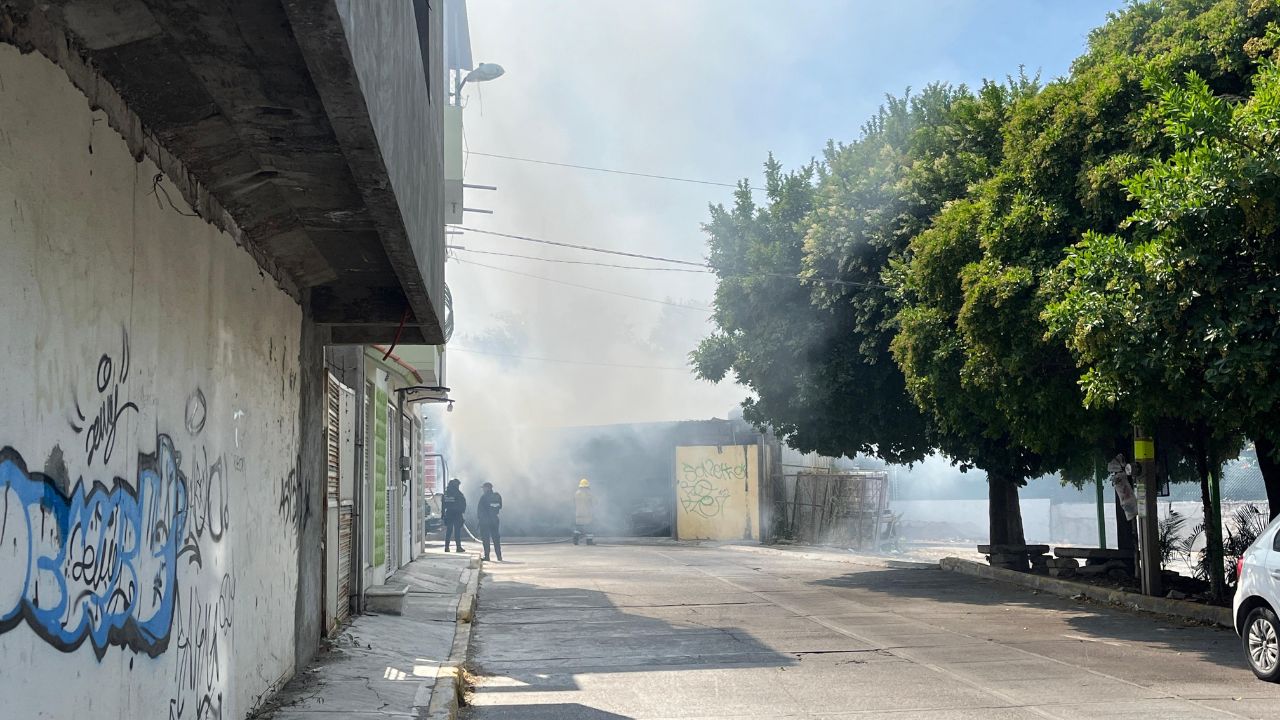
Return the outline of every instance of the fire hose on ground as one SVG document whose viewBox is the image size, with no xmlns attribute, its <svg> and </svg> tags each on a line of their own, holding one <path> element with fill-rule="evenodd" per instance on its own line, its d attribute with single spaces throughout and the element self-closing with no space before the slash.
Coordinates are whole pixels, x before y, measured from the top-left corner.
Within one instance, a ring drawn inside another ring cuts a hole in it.
<svg viewBox="0 0 1280 720">
<path fill-rule="evenodd" d="M 512 546 L 522 546 L 545 545 L 564 543 L 571 542 L 573 537 L 565 537 L 567 538 L 514 541 L 503 539 L 501 544 Z M 474 534 L 464 521 L 463 528 L 471 539 L 478 544 L 484 542 Z"/>
</svg>

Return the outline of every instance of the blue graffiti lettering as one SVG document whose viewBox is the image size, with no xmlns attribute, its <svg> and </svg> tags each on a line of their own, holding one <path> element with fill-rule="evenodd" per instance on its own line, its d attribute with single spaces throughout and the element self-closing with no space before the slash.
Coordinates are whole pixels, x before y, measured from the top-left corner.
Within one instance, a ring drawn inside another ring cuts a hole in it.
<svg viewBox="0 0 1280 720">
<path fill-rule="evenodd" d="M 0 448 L 0 635 L 24 622 L 43 639 L 63 652 L 72 652 L 89 639 L 99 660 L 112 644 L 156 657 L 167 649 L 174 611 L 177 565 L 187 520 L 187 482 L 169 436 L 159 435 L 155 454 L 139 454 L 136 487 L 116 477 L 109 486 L 97 480 L 87 487 L 83 478 L 65 495 L 51 477 L 28 471 L 22 456 L 11 447 Z"/>
</svg>

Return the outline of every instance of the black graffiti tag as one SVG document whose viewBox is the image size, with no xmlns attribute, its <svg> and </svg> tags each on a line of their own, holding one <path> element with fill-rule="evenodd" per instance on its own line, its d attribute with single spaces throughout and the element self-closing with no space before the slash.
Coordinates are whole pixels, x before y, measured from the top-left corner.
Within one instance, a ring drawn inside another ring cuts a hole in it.
<svg viewBox="0 0 1280 720">
<path fill-rule="evenodd" d="M 191 601 L 180 594 L 175 618 L 177 655 L 175 673 L 176 692 L 169 705 L 169 719 L 174 720 L 189 717 L 199 720 L 215 720 L 223 717 L 223 693 L 222 686 L 223 658 L 219 644 L 229 642 L 233 623 L 232 608 L 235 595 L 235 582 L 228 573 L 222 577 L 218 598 L 211 602 Z"/>
<path fill-rule="evenodd" d="M 115 446 L 117 431 L 121 417 L 130 409 L 138 413 L 139 407 L 131 401 L 122 399 L 122 385 L 127 381 L 130 367 L 130 350 L 127 330 L 122 330 L 122 346 L 118 362 L 108 354 L 102 354 L 98 362 L 95 377 L 95 384 L 98 400 L 98 408 L 91 420 L 85 417 L 77 400 L 75 407 L 78 421 L 71 421 L 71 427 L 76 433 L 84 435 L 87 464 L 92 465 L 96 454 L 100 450 L 103 463 L 109 463 Z"/>
<path fill-rule="evenodd" d="M 296 533 L 301 534 L 310 519 L 310 492 L 303 478 L 296 469 L 292 469 L 279 481 L 279 488 L 278 515 L 295 529 Z"/>
<path fill-rule="evenodd" d="M 228 488 L 224 474 L 224 463 L 221 455 L 210 460 L 207 448 L 201 448 L 194 462 L 191 503 L 191 526 L 196 538 L 202 538 L 207 530 L 212 542 L 220 542 L 230 521 L 230 514 Z"/>
</svg>

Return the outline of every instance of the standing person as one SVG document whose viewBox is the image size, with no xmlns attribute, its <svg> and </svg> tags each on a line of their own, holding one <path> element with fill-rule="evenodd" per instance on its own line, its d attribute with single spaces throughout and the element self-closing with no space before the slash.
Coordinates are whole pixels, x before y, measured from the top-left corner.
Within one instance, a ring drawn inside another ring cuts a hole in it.
<svg viewBox="0 0 1280 720">
<path fill-rule="evenodd" d="M 591 531 L 593 521 L 594 499 L 591 493 L 589 481 L 584 477 L 579 483 L 579 487 L 575 494 L 575 529 L 573 537 L 573 544 L 578 545 L 584 534 L 586 544 L 594 545 L 594 537 Z"/>
<path fill-rule="evenodd" d="M 466 499 L 460 488 L 460 480 L 454 478 L 449 481 L 442 502 L 442 519 L 445 529 L 444 551 L 449 553 L 449 546 L 451 539 L 456 546 L 456 552 L 464 552 L 461 543 L 461 533 L 463 529 L 464 515 L 466 508 Z"/>
<path fill-rule="evenodd" d="M 503 505 L 502 496 L 498 493 L 494 492 L 492 483 L 486 482 L 482 484 L 483 493 L 479 501 L 478 511 L 479 525 L 484 552 L 483 559 L 490 560 L 490 546 L 491 542 L 498 562 L 502 562 L 502 556 L 499 514 Z"/>
</svg>

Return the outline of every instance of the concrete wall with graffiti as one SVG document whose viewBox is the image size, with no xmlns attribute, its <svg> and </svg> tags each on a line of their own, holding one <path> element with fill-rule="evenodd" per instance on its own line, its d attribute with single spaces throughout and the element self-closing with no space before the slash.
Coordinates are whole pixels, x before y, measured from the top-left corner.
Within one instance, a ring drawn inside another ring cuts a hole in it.
<svg viewBox="0 0 1280 720">
<path fill-rule="evenodd" d="M 195 216 L 150 161 L 136 162 L 121 139 L 52 62 L 0 43 L 0 366 L 4 368 L 0 444 L 0 716 L 16 718 L 243 718 L 261 695 L 293 671 L 299 535 L 313 507 L 297 474 L 301 311 L 233 240 Z"/>
<path fill-rule="evenodd" d="M 676 530 L 678 538 L 687 540 L 698 539 L 723 540 L 760 539 L 759 466 L 759 445 L 724 445 L 720 446 L 678 446 L 675 451 Z"/>
</svg>

